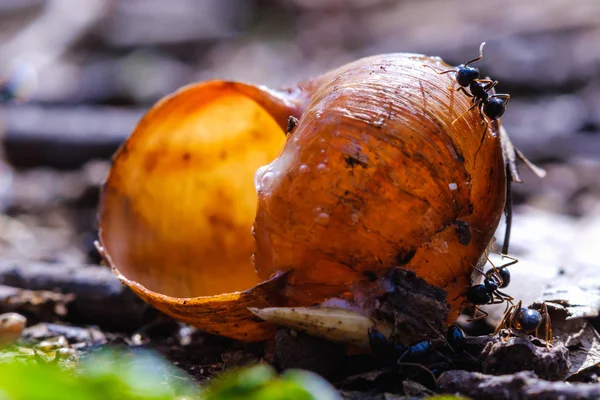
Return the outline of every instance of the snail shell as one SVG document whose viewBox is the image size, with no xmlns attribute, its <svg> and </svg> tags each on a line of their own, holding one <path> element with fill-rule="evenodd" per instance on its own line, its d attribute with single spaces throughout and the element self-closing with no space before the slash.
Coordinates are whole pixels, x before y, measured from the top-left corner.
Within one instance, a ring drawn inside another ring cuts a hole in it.
<svg viewBox="0 0 600 400">
<path fill-rule="evenodd" d="M 483 137 L 482 120 L 475 109 L 453 123 L 470 105 L 469 97 L 448 88 L 453 83 L 448 77 L 435 74 L 425 63 L 439 70 L 448 68 L 436 59 L 406 54 L 394 54 L 367 58 L 345 66 L 320 78 L 310 102 L 278 158 L 258 171 L 256 178 L 259 201 L 255 228 L 256 246 L 255 261 L 259 275 L 263 280 L 278 271 L 294 267 L 295 290 L 289 294 L 301 302 L 317 302 L 338 294 L 343 287 L 397 266 L 411 270 L 431 284 L 446 289 L 455 319 L 474 267 L 497 227 L 505 200 L 505 178 L 499 137 L 488 129 Z"/>
<path fill-rule="evenodd" d="M 409 54 L 389 54 L 362 59 L 321 76 L 279 92 L 242 83 L 215 81 L 188 86 L 158 103 L 149 111 L 117 154 L 103 191 L 100 215 L 100 245 L 105 258 L 123 282 L 156 308 L 206 331 L 244 340 L 260 340 L 272 337 L 274 325 L 257 320 L 247 307 L 309 306 L 334 297 L 350 298 L 355 287 L 380 279 L 386 270 L 399 266 L 413 271 L 428 283 L 445 289 L 451 308 L 449 323 L 458 315 L 473 270 L 498 225 L 505 199 L 505 171 L 498 133 L 485 128 L 476 110 L 463 114 L 472 105 L 468 97 L 449 88 L 454 82 L 446 75 L 439 75 L 423 65 L 441 69 L 449 68 L 438 58 Z M 299 124 L 285 137 L 288 116 L 299 117 Z M 256 245 L 250 233 L 252 224 Z"/>
</svg>

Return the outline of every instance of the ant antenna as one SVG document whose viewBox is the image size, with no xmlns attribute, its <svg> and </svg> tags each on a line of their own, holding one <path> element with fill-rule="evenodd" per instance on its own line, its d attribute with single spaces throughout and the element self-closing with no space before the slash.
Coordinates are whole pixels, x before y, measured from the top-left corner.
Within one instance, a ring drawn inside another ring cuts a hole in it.
<svg viewBox="0 0 600 400">
<path fill-rule="evenodd" d="M 486 42 L 482 42 L 480 46 L 479 52 L 479 56 L 471 60 L 464 64 L 465 67 L 474 62 L 481 60 L 483 57 L 483 49 L 486 44 Z"/>
<path fill-rule="evenodd" d="M 452 69 L 447 70 L 443 71 L 439 71 L 434 68 L 431 66 L 427 64 L 423 64 L 423 66 L 429 68 L 439 75 L 445 74 L 453 72 L 456 72 L 456 70 Z"/>
</svg>

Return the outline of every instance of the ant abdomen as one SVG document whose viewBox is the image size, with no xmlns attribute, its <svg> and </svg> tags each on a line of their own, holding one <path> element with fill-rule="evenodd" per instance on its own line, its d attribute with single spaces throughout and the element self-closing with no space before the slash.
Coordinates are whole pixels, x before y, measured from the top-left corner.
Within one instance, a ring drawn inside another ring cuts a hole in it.
<svg viewBox="0 0 600 400">
<path fill-rule="evenodd" d="M 507 100 L 505 98 L 497 97 L 492 97 L 483 103 L 483 112 L 486 116 L 492 120 L 498 119 L 505 113 Z"/>
<path fill-rule="evenodd" d="M 529 333 L 533 332 L 538 329 L 542 322 L 542 318 L 541 314 L 537 310 L 523 307 L 521 307 L 518 312 L 514 322 L 515 328 L 524 332 L 525 333 Z"/>
</svg>

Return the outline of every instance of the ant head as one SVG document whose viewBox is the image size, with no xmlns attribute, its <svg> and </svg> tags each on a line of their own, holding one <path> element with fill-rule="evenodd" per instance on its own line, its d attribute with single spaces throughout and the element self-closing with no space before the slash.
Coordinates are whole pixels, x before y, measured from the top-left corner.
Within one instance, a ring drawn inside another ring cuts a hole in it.
<svg viewBox="0 0 600 400">
<path fill-rule="evenodd" d="M 486 42 L 483 42 L 480 47 L 479 52 L 479 56 L 471 60 L 464 64 L 458 65 L 456 73 L 456 80 L 460 85 L 464 87 L 468 87 L 473 81 L 479 78 L 479 71 L 477 68 L 469 67 L 469 64 L 481 60 L 483 56 L 482 52 Z"/>
<path fill-rule="evenodd" d="M 489 303 L 492 299 L 491 293 L 494 290 L 490 290 L 489 287 L 484 284 L 479 284 L 470 287 L 467 291 L 466 297 L 469 302 L 476 305 L 483 305 Z"/>
<path fill-rule="evenodd" d="M 508 101 L 506 98 L 497 97 L 491 96 L 487 102 L 483 105 L 483 111 L 486 116 L 492 120 L 499 119 L 503 115 L 506 110 L 506 105 Z"/>
<path fill-rule="evenodd" d="M 458 84 L 464 87 L 468 87 L 473 81 L 479 78 L 479 71 L 477 68 L 471 67 L 464 65 L 459 65 L 456 74 L 456 80 Z"/>
<path fill-rule="evenodd" d="M 509 285 L 511 276 L 509 270 L 506 268 L 503 268 L 499 269 L 500 276 L 502 279 L 502 283 L 500 286 L 500 288 L 505 288 Z"/>
<path fill-rule="evenodd" d="M 526 333 L 532 332 L 536 330 L 540 325 L 542 321 L 542 315 L 537 310 L 526 308 L 520 308 L 515 319 L 514 324 L 516 328 Z"/>
<path fill-rule="evenodd" d="M 511 276 L 509 270 L 506 268 L 499 268 L 495 269 L 490 269 L 485 273 L 485 277 L 489 280 L 495 282 L 499 288 L 505 288 L 509 285 Z"/>
</svg>

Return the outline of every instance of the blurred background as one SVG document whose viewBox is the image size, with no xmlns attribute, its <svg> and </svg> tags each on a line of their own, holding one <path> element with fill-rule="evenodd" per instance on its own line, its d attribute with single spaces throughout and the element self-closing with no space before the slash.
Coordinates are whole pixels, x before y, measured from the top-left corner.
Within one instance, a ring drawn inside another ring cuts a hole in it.
<svg viewBox="0 0 600 400">
<path fill-rule="evenodd" d="M 214 78 L 236 79 L 276 87 L 313 76 L 364 56 L 390 52 L 413 52 L 440 56 L 453 66 L 476 56 L 481 41 L 487 41 L 483 60 L 477 65 L 484 74 L 499 80 L 498 91 L 512 96 L 503 122 L 518 148 L 549 173 L 543 180 L 521 167 L 525 184 L 515 185 L 515 209 L 511 253 L 522 261 L 511 269 L 515 277 L 508 292 L 534 300 L 550 285 L 573 284 L 583 291 L 600 288 L 599 264 L 596 248 L 600 238 L 600 2 L 596 0 L 507 0 L 502 2 L 447 0 L 0 0 L 0 75 L 4 81 L 0 111 L 0 139 L 3 145 L 0 166 L 0 268 L 10 260 L 58 265 L 97 264 L 100 260 L 93 246 L 99 187 L 108 169 L 110 156 L 129 134 L 144 111 L 158 99 L 187 83 Z"/>
</svg>

